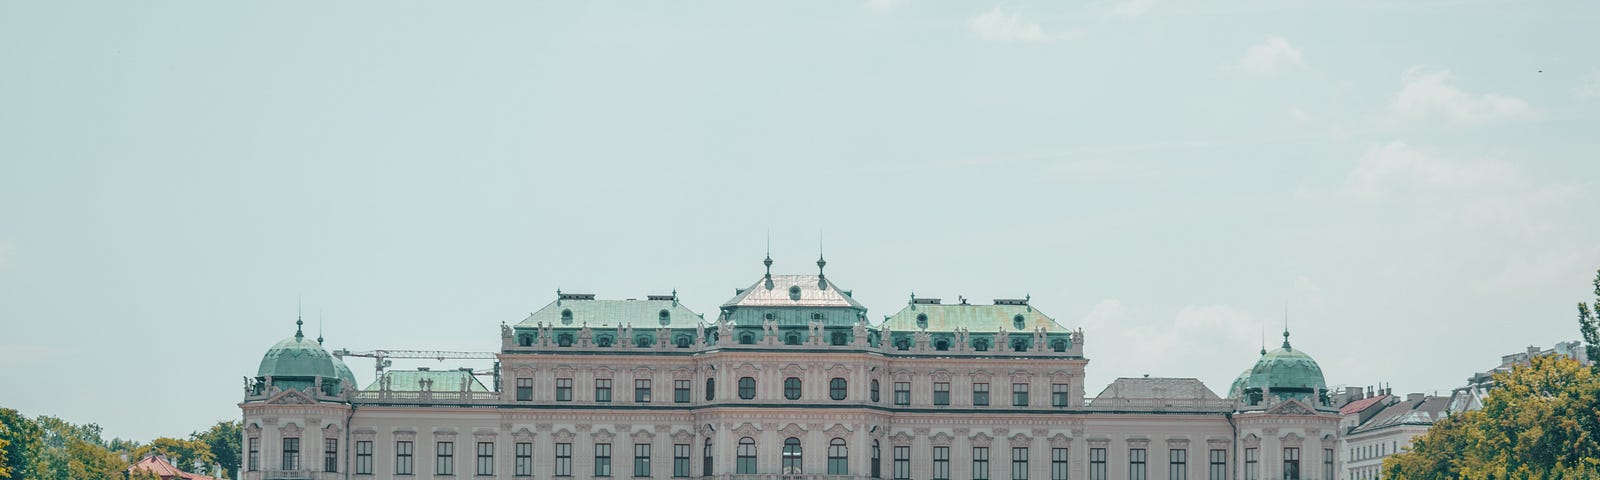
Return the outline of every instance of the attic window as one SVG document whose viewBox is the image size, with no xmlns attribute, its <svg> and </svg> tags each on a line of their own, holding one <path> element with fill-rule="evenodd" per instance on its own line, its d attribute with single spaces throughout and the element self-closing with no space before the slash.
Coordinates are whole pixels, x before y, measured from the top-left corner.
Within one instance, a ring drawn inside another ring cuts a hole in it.
<svg viewBox="0 0 1600 480">
<path fill-rule="evenodd" d="M 821 320 L 822 318 L 822 314 L 820 313 L 812 313 L 811 318 L 814 320 Z"/>
<path fill-rule="evenodd" d="M 1013 317 L 1013 324 L 1016 330 L 1025 330 L 1025 320 L 1023 315 L 1018 314 Z"/>
<path fill-rule="evenodd" d="M 561 320 L 564 325 L 570 325 L 573 320 L 573 312 L 569 309 L 564 309 L 561 313 Z"/>
<path fill-rule="evenodd" d="M 926 329 L 928 324 L 928 318 L 926 314 L 919 313 L 916 318 L 916 324 L 919 329 Z"/>
<path fill-rule="evenodd" d="M 801 295 L 801 288 L 796 285 L 790 287 L 788 291 L 790 299 L 798 301 Z"/>
<path fill-rule="evenodd" d="M 659 319 L 659 323 L 664 326 L 670 324 L 670 315 L 669 310 L 663 309 L 658 312 Z"/>
<path fill-rule="evenodd" d="M 773 320 L 774 318 L 774 314 L 772 313 L 766 313 L 764 317 L 767 320 Z"/>
</svg>

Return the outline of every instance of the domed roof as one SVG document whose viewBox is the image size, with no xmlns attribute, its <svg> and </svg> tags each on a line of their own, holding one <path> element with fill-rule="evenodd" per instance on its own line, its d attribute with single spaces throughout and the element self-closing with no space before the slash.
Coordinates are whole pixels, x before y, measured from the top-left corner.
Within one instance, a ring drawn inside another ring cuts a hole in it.
<svg viewBox="0 0 1600 480">
<path fill-rule="evenodd" d="M 1253 369 L 1247 368 L 1232 382 L 1227 394 L 1227 398 L 1240 398 L 1249 379 Z"/>
<path fill-rule="evenodd" d="M 304 378 L 321 377 L 329 379 L 342 378 L 336 368 L 333 357 L 316 341 L 306 339 L 298 326 L 304 323 L 297 320 L 297 330 L 294 336 L 278 342 L 266 352 L 259 366 L 257 376 L 262 377 L 272 376 L 278 378 Z"/>
<path fill-rule="evenodd" d="M 352 370 L 339 357 L 333 357 L 334 366 L 339 378 L 342 380 L 342 384 L 352 389 L 356 388 L 357 382 Z"/>
<path fill-rule="evenodd" d="M 1303 352 L 1293 349 L 1288 340 L 1288 332 L 1284 331 L 1285 340 L 1281 348 L 1267 353 L 1261 357 L 1253 368 L 1249 371 L 1249 375 L 1245 382 L 1245 389 L 1270 389 L 1274 391 L 1293 391 L 1312 392 L 1326 389 L 1323 373 L 1315 360 Z"/>
</svg>

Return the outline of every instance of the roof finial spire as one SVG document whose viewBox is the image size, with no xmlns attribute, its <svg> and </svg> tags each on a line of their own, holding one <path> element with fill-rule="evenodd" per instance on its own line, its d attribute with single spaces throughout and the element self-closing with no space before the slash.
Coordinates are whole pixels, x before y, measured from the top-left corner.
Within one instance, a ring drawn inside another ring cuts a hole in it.
<svg viewBox="0 0 1600 480">
<path fill-rule="evenodd" d="M 302 329 L 303 321 L 303 301 L 300 295 L 297 293 L 297 322 L 296 320 L 297 330 L 295 336 L 296 340 L 298 341 L 304 337 Z"/>
<path fill-rule="evenodd" d="M 1264 356 L 1267 352 L 1265 348 L 1265 342 L 1264 323 L 1260 325 L 1260 338 L 1261 346 L 1259 354 Z"/>
<path fill-rule="evenodd" d="M 1290 333 L 1288 327 L 1288 307 L 1286 303 L 1285 307 L 1284 320 L 1284 329 L 1283 333 L 1284 341 L 1281 347 L 1286 350 L 1290 350 L 1291 348 L 1289 340 Z"/>
<path fill-rule="evenodd" d="M 318 336 L 316 340 L 319 345 L 323 344 L 324 340 L 323 335 L 323 326 L 324 322 L 323 317 L 323 313 L 321 309 L 319 309 L 319 315 Z"/>
<path fill-rule="evenodd" d="M 770 255 L 770 230 L 768 230 L 766 238 L 766 255 L 763 261 L 763 263 L 766 269 L 765 278 L 770 280 L 771 276 L 770 268 L 773 262 Z"/>
<path fill-rule="evenodd" d="M 823 271 L 826 264 L 823 253 L 823 247 L 822 232 L 819 228 L 819 258 L 817 262 L 816 262 L 819 269 L 819 277 L 824 276 L 824 272 Z"/>
</svg>

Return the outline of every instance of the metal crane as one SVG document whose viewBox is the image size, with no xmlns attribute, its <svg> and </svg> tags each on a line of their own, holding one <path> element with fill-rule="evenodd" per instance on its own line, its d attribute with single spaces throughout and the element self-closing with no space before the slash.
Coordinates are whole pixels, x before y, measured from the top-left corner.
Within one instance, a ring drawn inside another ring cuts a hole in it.
<svg viewBox="0 0 1600 480">
<path fill-rule="evenodd" d="M 379 374 L 393 363 L 389 359 L 397 358 L 404 359 L 434 359 L 442 362 L 447 359 L 458 360 L 498 360 L 495 352 L 440 351 L 424 350 L 387 350 L 351 351 L 347 349 L 339 349 L 332 352 L 335 357 L 363 357 L 375 359 L 376 370 Z"/>
</svg>

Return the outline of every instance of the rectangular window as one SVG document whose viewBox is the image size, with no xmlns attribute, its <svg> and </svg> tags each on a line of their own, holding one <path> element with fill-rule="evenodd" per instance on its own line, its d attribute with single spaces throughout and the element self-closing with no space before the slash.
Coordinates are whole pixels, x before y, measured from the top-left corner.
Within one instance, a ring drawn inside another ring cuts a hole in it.
<svg viewBox="0 0 1600 480">
<path fill-rule="evenodd" d="M 932 451 L 933 465 L 932 480 L 949 480 L 949 446 L 935 446 Z"/>
<path fill-rule="evenodd" d="M 494 442 L 477 442 L 476 459 L 477 459 L 476 474 L 485 476 L 494 474 Z"/>
<path fill-rule="evenodd" d="M 414 446 L 412 441 L 397 441 L 395 450 L 396 454 L 395 473 L 399 475 L 409 475 L 413 474 L 414 458 Z"/>
<path fill-rule="evenodd" d="M 1147 450 L 1142 448 L 1134 448 L 1129 450 L 1129 480 L 1147 480 Z"/>
<path fill-rule="evenodd" d="M 910 405 L 910 382 L 894 382 L 894 405 Z"/>
<path fill-rule="evenodd" d="M 611 463 L 612 445 L 608 443 L 596 443 L 594 450 L 594 475 L 598 477 L 608 477 L 612 475 Z"/>
<path fill-rule="evenodd" d="M 893 446 L 893 453 L 894 456 L 893 465 L 894 480 L 910 480 L 910 446 Z"/>
<path fill-rule="evenodd" d="M 1211 449 L 1209 452 L 1209 469 L 1208 480 L 1227 480 L 1227 450 L 1223 449 Z"/>
<path fill-rule="evenodd" d="M 612 396 L 612 379 L 595 379 L 595 385 L 594 402 L 611 402 Z"/>
<path fill-rule="evenodd" d="M 1259 453 L 1257 448 L 1247 448 L 1245 452 L 1245 474 L 1246 480 L 1259 480 L 1258 464 L 1259 462 Z"/>
<path fill-rule="evenodd" d="M 1029 392 L 1029 385 L 1025 383 L 1013 383 L 1013 406 L 1028 406 L 1029 402 L 1028 394 Z"/>
<path fill-rule="evenodd" d="M 1293 447 L 1287 447 L 1283 449 L 1283 472 L 1285 480 L 1300 480 L 1300 449 Z"/>
<path fill-rule="evenodd" d="M 436 442 L 436 474 L 441 475 L 453 475 L 454 469 L 454 442 Z"/>
<path fill-rule="evenodd" d="M 554 475 L 560 477 L 570 477 L 572 474 L 572 443 L 558 443 L 554 446 L 555 452 Z"/>
<path fill-rule="evenodd" d="M 531 476 L 533 473 L 533 444 L 530 442 L 519 442 L 515 444 L 515 457 L 514 474 L 517 476 Z"/>
<path fill-rule="evenodd" d="M 935 382 L 933 385 L 933 404 L 941 406 L 949 405 L 950 389 L 950 384 L 947 382 Z"/>
<path fill-rule="evenodd" d="M 1323 478 L 1330 479 L 1334 478 L 1334 450 L 1330 449 L 1324 449 L 1323 458 Z"/>
<path fill-rule="evenodd" d="M 647 379 L 635 379 L 635 403 L 647 403 L 651 402 L 652 391 L 651 386 L 651 380 Z"/>
<path fill-rule="evenodd" d="M 673 467 L 673 477 L 690 477 L 690 471 L 692 448 L 690 444 L 674 444 L 673 449 L 674 454 Z"/>
<path fill-rule="evenodd" d="M 516 378 L 516 401 L 531 401 L 533 396 L 533 379 L 529 378 Z"/>
<path fill-rule="evenodd" d="M 1187 449 L 1169 449 L 1169 480 L 1187 480 Z"/>
<path fill-rule="evenodd" d="M 248 441 L 248 452 L 247 465 L 248 471 L 258 471 L 260 468 L 259 464 L 260 460 L 260 438 L 256 437 L 251 437 Z"/>
<path fill-rule="evenodd" d="M 989 480 L 989 449 L 986 447 L 972 447 L 972 480 Z"/>
<path fill-rule="evenodd" d="M 572 401 L 573 379 L 569 378 L 558 378 L 556 381 L 556 393 L 555 400 L 564 402 L 568 401 Z"/>
<path fill-rule="evenodd" d="M 651 476 L 651 444 L 634 444 L 633 477 L 647 477 Z"/>
<path fill-rule="evenodd" d="M 988 383 L 975 383 L 973 386 L 973 406 L 988 406 L 990 402 L 989 400 L 990 386 Z"/>
<path fill-rule="evenodd" d="M 1029 447 L 1012 447 L 1012 463 L 1011 468 L 1012 476 L 1012 480 L 1029 480 Z"/>
<path fill-rule="evenodd" d="M 300 460 L 300 454 L 299 450 L 300 444 L 300 438 L 282 438 L 281 465 L 283 470 L 299 470 Z"/>
<path fill-rule="evenodd" d="M 1052 448 L 1051 457 L 1051 480 L 1068 480 L 1069 464 L 1069 452 L 1067 448 Z"/>
<path fill-rule="evenodd" d="M 1090 468 L 1089 472 L 1090 480 L 1107 480 L 1107 449 L 1103 448 L 1090 448 Z"/>
<path fill-rule="evenodd" d="M 336 472 L 339 465 L 338 458 L 338 440 L 333 438 L 324 438 L 324 472 Z"/>
<path fill-rule="evenodd" d="M 689 403 L 691 398 L 691 380 L 674 380 L 674 403 Z"/>
<path fill-rule="evenodd" d="M 373 441 L 358 441 L 356 444 L 356 453 L 357 455 L 355 469 L 355 473 L 360 474 L 373 474 Z"/>
<path fill-rule="evenodd" d="M 1069 394 L 1068 384 L 1061 383 L 1057 383 L 1051 385 L 1051 391 L 1052 407 L 1065 407 L 1069 406 L 1068 398 Z"/>
</svg>

